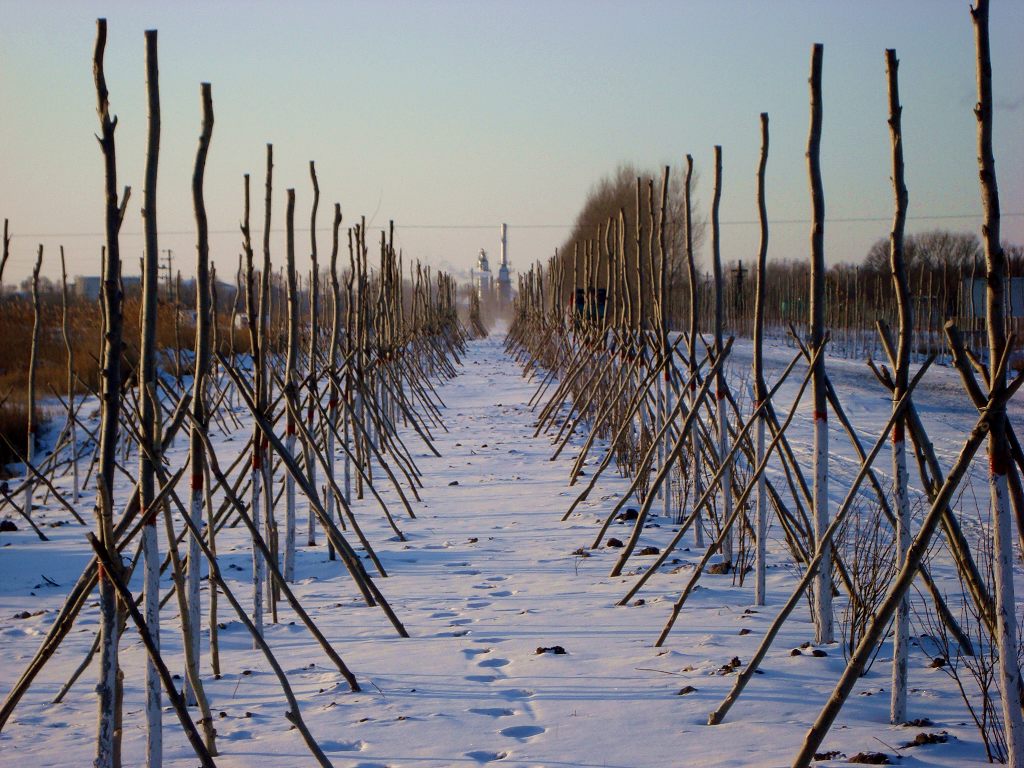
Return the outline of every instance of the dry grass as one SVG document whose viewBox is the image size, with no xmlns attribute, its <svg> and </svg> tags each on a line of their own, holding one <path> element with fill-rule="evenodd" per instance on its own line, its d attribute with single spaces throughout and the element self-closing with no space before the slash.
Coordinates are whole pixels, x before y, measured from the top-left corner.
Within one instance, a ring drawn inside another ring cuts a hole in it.
<svg viewBox="0 0 1024 768">
<path fill-rule="evenodd" d="M 0 399 L 7 398 L 0 406 L 0 432 L 23 451 L 27 440 L 27 382 L 33 320 L 33 309 L 30 301 L 24 298 L 7 296 L 0 301 Z M 39 399 L 50 397 L 54 390 L 67 398 L 67 351 L 62 332 L 62 308 L 59 294 L 51 293 L 42 297 L 41 328 L 36 373 L 36 392 Z M 71 297 L 68 310 L 69 339 L 74 353 L 75 390 L 78 395 L 99 388 L 100 320 L 100 303 Z M 124 303 L 124 346 L 122 366 L 128 381 L 133 382 L 138 359 L 138 342 L 140 334 L 140 300 L 138 296 L 128 296 Z M 157 346 L 161 349 L 173 349 L 176 340 L 173 306 L 161 301 L 158 317 Z M 190 349 L 194 346 L 194 327 L 187 312 L 182 312 L 179 334 L 181 348 Z M 230 337 L 228 313 L 220 313 L 218 330 L 221 346 L 226 351 Z M 0 467 L 16 459 L 0 439 Z M 247 348 L 248 341 L 244 332 L 235 331 L 237 352 Z M 37 410 L 37 418 L 47 416 Z"/>
<path fill-rule="evenodd" d="M 23 451 L 27 442 L 27 405 L 22 403 L 13 403 L 9 400 L 0 405 L 0 434 Z M 17 459 L 8 446 L 6 442 L 0 439 L 0 479 L 5 478 L 4 465 Z M 39 414 L 37 409 L 37 419 Z"/>
</svg>

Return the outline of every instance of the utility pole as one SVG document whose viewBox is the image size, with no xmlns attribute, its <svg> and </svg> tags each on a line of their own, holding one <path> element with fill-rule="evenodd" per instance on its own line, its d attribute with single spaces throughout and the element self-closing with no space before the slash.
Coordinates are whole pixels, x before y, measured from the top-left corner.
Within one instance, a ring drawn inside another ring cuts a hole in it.
<svg viewBox="0 0 1024 768">
<path fill-rule="evenodd" d="M 744 280 L 747 270 L 743 267 L 742 260 L 740 260 L 737 267 L 733 270 L 735 277 L 735 286 L 734 305 L 737 312 L 742 313 L 745 308 L 744 285 Z"/>
<path fill-rule="evenodd" d="M 168 298 L 172 295 L 172 281 L 173 271 L 172 267 L 173 257 L 173 253 L 172 249 L 168 248 L 161 251 L 165 254 L 166 262 L 165 266 L 160 266 L 159 268 L 166 271 L 166 294 Z"/>
</svg>

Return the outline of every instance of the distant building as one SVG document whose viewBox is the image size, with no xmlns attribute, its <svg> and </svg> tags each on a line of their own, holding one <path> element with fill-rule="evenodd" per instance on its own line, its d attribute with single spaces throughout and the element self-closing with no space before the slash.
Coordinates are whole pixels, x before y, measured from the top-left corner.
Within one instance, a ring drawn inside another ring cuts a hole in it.
<svg viewBox="0 0 1024 768">
<path fill-rule="evenodd" d="M 490 271 L 487 255 L 485 250 L 481 249 L 478 256 L 477 264 L 477 268 L 474 274 L 476 288 L 479 296 L 482 302 L 486 302 L 491 296 L 492 288 L 492 274 Z"/>
<path fill-rule="evenodd" d="M 511 304 L 512 293 L 512 289 L 508 259 L 507 246 L 507 225 L 503 223 L 500 230 L 501 234 L 500 242 L 501 246 L 500 261 L 497 282 L 497 297 L 500 305 L 505 306 Z"/>
<path fill-rule="evenodd" d="M 102 281 L 100 277 L 96 276 L 84 276 L 78 275 L 74 281 L 74 292 L 76 296 L 83 299 L 95 301 L 99 299 Z"/>
<path fill-rule="evenodd" d="M 91 301 L 99 301 L 103 279 L 99 276 L 83 276 L 79 275 L 74 278 L 73 289 L 74 295 L 80 298 Z M 122 285 L 125 293 L 138 293 L 141 289 L 141 276 L 128 276 L 122 278 Z"/>
<path fill-rule="evenodd" d="M 973 278 L 967 277 L 963 279 L 961 298 L 961 312 L 964 317 L 977 319 L 986 317 L 987 286 L 984 278 Z M 1012 277 L 1007 282 L 1004 310 L 1007 318 L 1024 318 L 1024 277 Z"/>
</svg>

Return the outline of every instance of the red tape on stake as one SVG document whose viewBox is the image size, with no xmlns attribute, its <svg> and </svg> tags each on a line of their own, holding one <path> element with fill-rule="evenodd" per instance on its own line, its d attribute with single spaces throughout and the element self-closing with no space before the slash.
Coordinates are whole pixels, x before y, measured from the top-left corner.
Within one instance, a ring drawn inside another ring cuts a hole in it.
<svg viewBox="0 0 1024 768">
<path fill-rule="evenodd" d="M 827 421 L 827 411 L 819 411 L 815 410 L 814 417 L 815 421 Z"/>
<path fill-rule="evenodd" d="M 203 489 L 203 476 L 200 472 L 199 474 L 193 474 L 191 480 L 191 489 L 194 491 L 199 491 Z"/>
</svg>

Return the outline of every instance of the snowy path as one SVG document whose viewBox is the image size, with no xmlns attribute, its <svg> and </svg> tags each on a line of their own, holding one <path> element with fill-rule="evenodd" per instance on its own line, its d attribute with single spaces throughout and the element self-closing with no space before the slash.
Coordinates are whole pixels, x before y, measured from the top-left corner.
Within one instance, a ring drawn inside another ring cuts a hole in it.
<svg viewBox="0 0 1024 768">
<path fill-rule="evenodd" d="M 778 546 L 768 580 L 771 605 L 759 612 L 747 611 L 751 588 L 733 588 L 731 576 L 705 576 L 663 650 L 652 646 L 696 553 L 678 552 L 681 574 L 654 577 L 639 606 L 615 607 L 633 577 L 606 578 L 618 550 L 601 548 L 585 559 L 573 552 L 590 544 L 598 517 L 626 486 L 619 478 L 605 479 L 569 522 L 559 520 L 577 491 L 565 487 L 572 451 L 551 463 L 549 440 L 532 438 L 534 415 L 526 405 L 534 390 L 495 338 L 472 343 L 458 377 L 441 388 L 448 433 L 435 434 L 440 459 L 409 440 L 426 482 L 415 520 L 399 519 L 408 541 L 393 538 L 369 497 L 356 508 L 390 576 L 377 582 L 413 637 L 399 639 L 378 610 L 364 607 L 338 563 L 327 562 L 324 547 L 300 548 L 297 594 L 363 685 L 363 692 L 351 695 L 286 607 L 267 635 L 292 680 L 310 728 L 336 766 L 366 768 L 500 765 L 564 767 L 651 768 L 666 766 L 787 765 L 842 669 L 842 652 L 833 646 L 824 659 L 789 651 L 813 636 L 804 610 L 796 613 L 725 725 L 707 727 L 706 718 L 732 684 L 733 676 L 720 670 L 734 657 L 748 659 L 793 582 L 794 570 Z M 312 765 L 297 734 L 288 728 L 277 683 L 235 620 L 221 634 L 224 676 L 207 684 L 225 767 Z M 0 766 L 84 765 L 90 758 L 94 704 L 90 671 L 61 708 L 46 703 L 80 659 L 92 633 L 77 633 L 0 737 Z M 49 546 L 20 533 L 9 549 L 0 549 L 0 570 L 11 578 L 0 583 L 0 653 L 10 662 L 0 669 L 0 691 L 9 688 L 59 603 L 61 590 L 29 592 L 39 568 L 33 564 L 44 546 L 64 559 L 49 561 L 47 574 L 68 583 L 85 557 L 80 531 L 65 527 Z M 946 677 L 917 652 L 911 658 L 911 717 L 928 717 L 960 741 L 905 751 L 904 765 L 961 765 L 983 761 L 978 739 Z M 887 726 L 888 645 L 837 723 L 826 747 L 848 753 L 902 746 L 921 730 Z M 140 720 L 142 658 L 136 639 L 122 643 L 127 672 L 125 765 L 136 764 L 145 737 Z M 239 532 L 225 535 L 220 555 L 238 580 L 239 595 L 247 594 L 248 546 Z M 194 766 L 183 738 L 167 737 L 167 765 Z M 173 607 L 164 611 L 164 647 L 170 655 L 180 650 Z M 667 521 L 647 530 L 644 542 L 661 546 L 671 534 Z M 46 613 L 16 622 L 7 619 L 13 612 L 41 607 Z M 624 539 L 629 529 L 613 526 L 612 534 Z M 562 646 L 564 655 L 536 650 Z M 93 612 L 83 626 L 96 626 Z"/>
<path fill-rule="evenodd" d="M 789 649 L 812 636 L 807 621 L 796 618 L 780 639 L 770 667 L 785 679 L 757 679 L 726 724 L 709 729 L 705 717 L 730 687 L 733 678 L 717 672 L 735 656 L 749 657 L 774 612 L 744 613 L 744 591 L 731 589 L 731 577 L 707 577 L 664 650 L 651 647 L 683 576 L 657 578 L 643 606 L 615 607 L 631 580 L 605 577 L 618 550 L 597 550 L 586 560 L 572 553 L 594 537 L 597 513 L 607 512 L 611 492 L 625 489 L 617 479 L 599 486 L 581 513 L 565 524 L 558 521 L 577 491 L 565 488 L 571 452 L 551 463 L 548 440 L 532 438 L 534 416 L 526 405 L 535 388 L 502 353 L 499 338 L 473 344 L 460 376 L 443 389 L 450 432 L 437 442 L 443 458 L 420 460 L 428 483 L 419 522 L 408 525 L 410 545 L 387 556 L 393 577 L 383 583 L 414 638 L 361 647 L 351 661 L 384 692 L 364 699 L 381 713 L 356 728 L 365 749 L 355 766 L 480 764 L 500 760 L 502 765 L 631 768 L 652 766 L 788 764 L 806 728 L 841 670 L 842 654 L 835 648 L 829 658 L 789 657 Z M 883 733 L 888 696 L 857 697 L 849 709 L 876 721 L 848 739 L 850 752 L 883 749 L 867 732 L 901 745 L 917 732 Z M 777 602 L 793 574 L 782 566 L 768 579 Z M 965 752 L 942 745 L 947 764 L 958 764 Z M 539 647 L 563 646 L 567 654 L 537 653 Z M 918 764 L 928 764 L 928 749 L 918 751 Z M 676 694 L 687 684 L 698 689 L 685 697 Z M 916 701 L 934 694 L 921 688 Z M 865 689 L 888 687 L 885 679 Z"/>
</svg>

